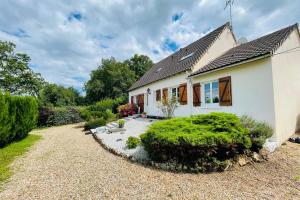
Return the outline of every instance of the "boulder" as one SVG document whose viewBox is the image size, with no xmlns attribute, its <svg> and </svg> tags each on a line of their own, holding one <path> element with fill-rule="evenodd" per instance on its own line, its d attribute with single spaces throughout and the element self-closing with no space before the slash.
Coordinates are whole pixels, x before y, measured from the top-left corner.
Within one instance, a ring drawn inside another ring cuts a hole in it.
<svg viewBox="0 0 300 200">
<path fill-rule="evenodd" d="M 253 152 L 252 156 L 251 156 L 253 161 L 257 162 L 261 162 L 262 160 L 262 156 L 259 154 L 255 152 Z"/>
<path fill-rule="evenodd" d="M 266 149 L 264 148 L 263 148 L 259 151 L 259 155 L 260 155 L 262 159 L 267 160 L 268 160 L 270 152 Z"/>
<path fill-rule="evenodd" d="M 239 155 L 237 159 L 237 163 L 238 162 L 240 166 L 244 166 L 251 162 L 251 159 L 248 157 L 244 155 Z"/>
</svg>

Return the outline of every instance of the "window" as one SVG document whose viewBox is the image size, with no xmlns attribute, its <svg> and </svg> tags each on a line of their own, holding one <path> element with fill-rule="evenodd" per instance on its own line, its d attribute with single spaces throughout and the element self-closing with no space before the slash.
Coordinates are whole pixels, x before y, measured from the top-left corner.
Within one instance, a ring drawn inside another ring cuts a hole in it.
<svg viewBox="0 0 300 200">
<path fill-rule="evenodd" d="M 190 57 L 195 53 L 193 52 L 187 55 L 182 57 L 179 61 L 180 62 Z"/>
<path fill-rule="evenodd" d="M 179 90 L 176 86 L 176 88 L 172 88 L 171 91 L 172 98 L 175 98 L 177 102 L 179 98 Z"/>
<path fill-rule="evenodd" d="M 213 82 L 205 83 L 204 86 L 204 91 L 205 93 L 204 92 L 205 98 L 205 104 L 210 104 L 219 103 L 219 85 L 218 81 L 211 81 Z"/>
<path fill-rule="evenodd" d="M 161 101 L 161 90 L 156 90 L 156 101 Z"/>
</svg>

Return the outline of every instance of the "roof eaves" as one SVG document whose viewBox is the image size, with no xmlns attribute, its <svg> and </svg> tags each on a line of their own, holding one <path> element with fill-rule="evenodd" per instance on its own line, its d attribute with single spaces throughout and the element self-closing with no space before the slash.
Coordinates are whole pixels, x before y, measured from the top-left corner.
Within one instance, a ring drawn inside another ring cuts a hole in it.
<svg viewBox="0 0 300 200">
<path fill-rule="evenodd" d="M 188 76 L 191 77 L 198 76 L 206 74 L 215 72 L 221 70 L 232 67 L 239 65 L 240 65 L 254 61 L 269 57 L 271 56 L 271 53 L 265 53 L 267 54 L 256 56 L 258 57 L 255 57 L 241 61 L 227 65 L 225 65 L 220 68 L 213 69 L 202 72 L 200 71 L 201 72 L 196 72 Z"/>
<path fill-rule="evenodd" d="M 294 29 L 297 29 L 299 34 L 298 23 L 293 24 L 295 25 L 291 25 L 288 33 L 271 51 L 270 54 L 274 54 L 278 49 L 290 35 Z"/>
</svg>

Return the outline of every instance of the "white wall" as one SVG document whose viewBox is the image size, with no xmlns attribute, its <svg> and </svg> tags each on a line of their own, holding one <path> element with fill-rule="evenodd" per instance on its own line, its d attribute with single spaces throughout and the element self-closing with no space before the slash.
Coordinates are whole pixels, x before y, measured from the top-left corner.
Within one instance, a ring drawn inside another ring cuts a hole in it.
<svg viewBox="0 0 300 200">
<path fill-rule="evenodd" d="M 211 73 L 206 74 L 193 78 L 193 83 L 201 83 L 201 101 L 202 103 L 200 107 L 194 107 L 193 114 L 199 114 L 213 112 L 227 112 L 234 113 L 240 116 L 245 114 L 250 116 L 257 120 L 266 122 L 274 127 L 275 125 L 274 107 L 273 96 L 272 73 L 271 61 L 270 58 L 266 58 L 221 70 Z M 217 105 L 215 106 L 205 105 L 204 96 L 204 87 L 203 83 L 221 78 L 227 76 L 231 76 L 232 92 L 232 106 L 221 106 Z"/>
<path fill-rule="evenodd" d="M 162 114 L 159 108 L 155 98 L 156 98 L 156 90 L 166 88 L 178 87 L 180 84 L 187 83 L 187 78 L 186 80 L 187 75 L 184 71 L 183 73 L 178 74 L 169 78 L 158 81 L 146 86 L 137 89 L 129 92 L 129 102 L 131 97 L 131 96 L 135 96 L 140 94 L 144 94 L 145 103 L 144 108 L 145 112 L 149 115 L 158 116 L 162 116 Z M 185 116 L 189 115 L 189 105 L 179 105 L 174 114 L 176 116 Z M 148 106 L 146 101 L 147 97 L 146 93 L 148 88 L 150 89 L 151 93 L 148 97 Z M 190 87 L 187 86 L 187 93 L 189 99 L 190 93 Z"/>
<path fill-rule="evenodd" d="M 272 58 L 273 81 L 274 83 L 274 92 L 275 110 L 276 126 L 275 137 L 276 141 L 282 142 L 290 136 L 297 130 L 299 130 L 300 126 L 300 53 L 299 48 L 291 51 L 287 53 L 282 53 L 289 50 L 300 46 L 300 42 L 298 33 L 295 29 L 287 39 L 278 50 L 277 50 Z"/>
</svg>

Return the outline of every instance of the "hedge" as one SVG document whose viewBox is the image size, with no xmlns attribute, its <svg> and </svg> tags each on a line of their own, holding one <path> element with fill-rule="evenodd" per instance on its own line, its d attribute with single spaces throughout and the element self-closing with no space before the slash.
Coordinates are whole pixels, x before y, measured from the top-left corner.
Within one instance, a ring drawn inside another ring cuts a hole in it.
<svg viewBox="0 0 300 200">
<path fill-rule="evenodd" d="M 82 122 L 83 120 L 80 115 L 80 110 L 83 108 L 75 107 L 41 107 L 39 110 L 39 114 L 38 125 L 39 127 L 43 127 L 56 126 L 70 124 Z"/>
<path fill-rule="evenodd" d="M 212 113 L 188 117 L 175 118 L 168 120 L 158 121 L 150 126 L 146 133 L 141 135 L 141 139 L 142 143 L 152 160 L 160 162 L 168 162 L 170 161 L 182 164 L 191 168 L 195 168 L 201 171 L 211 171 L 222 170 L 225 166 L 227 160 L 232 158 L 236 155 L 242 153 L 252 147 L 249 131 L 241 125 L 239 118 L 233 114 L 223 113 Z"/>
<path fill-rule="evenodd" d="M 36 100 L 34 97 L 24 96 L 12 96 L 8 93 L 4 95 L 0 93 L 0 148 L 11 142 L 25 138 L 28 134 L 36 125 L 38 113 L 38 105 Z"/>
</svg>

